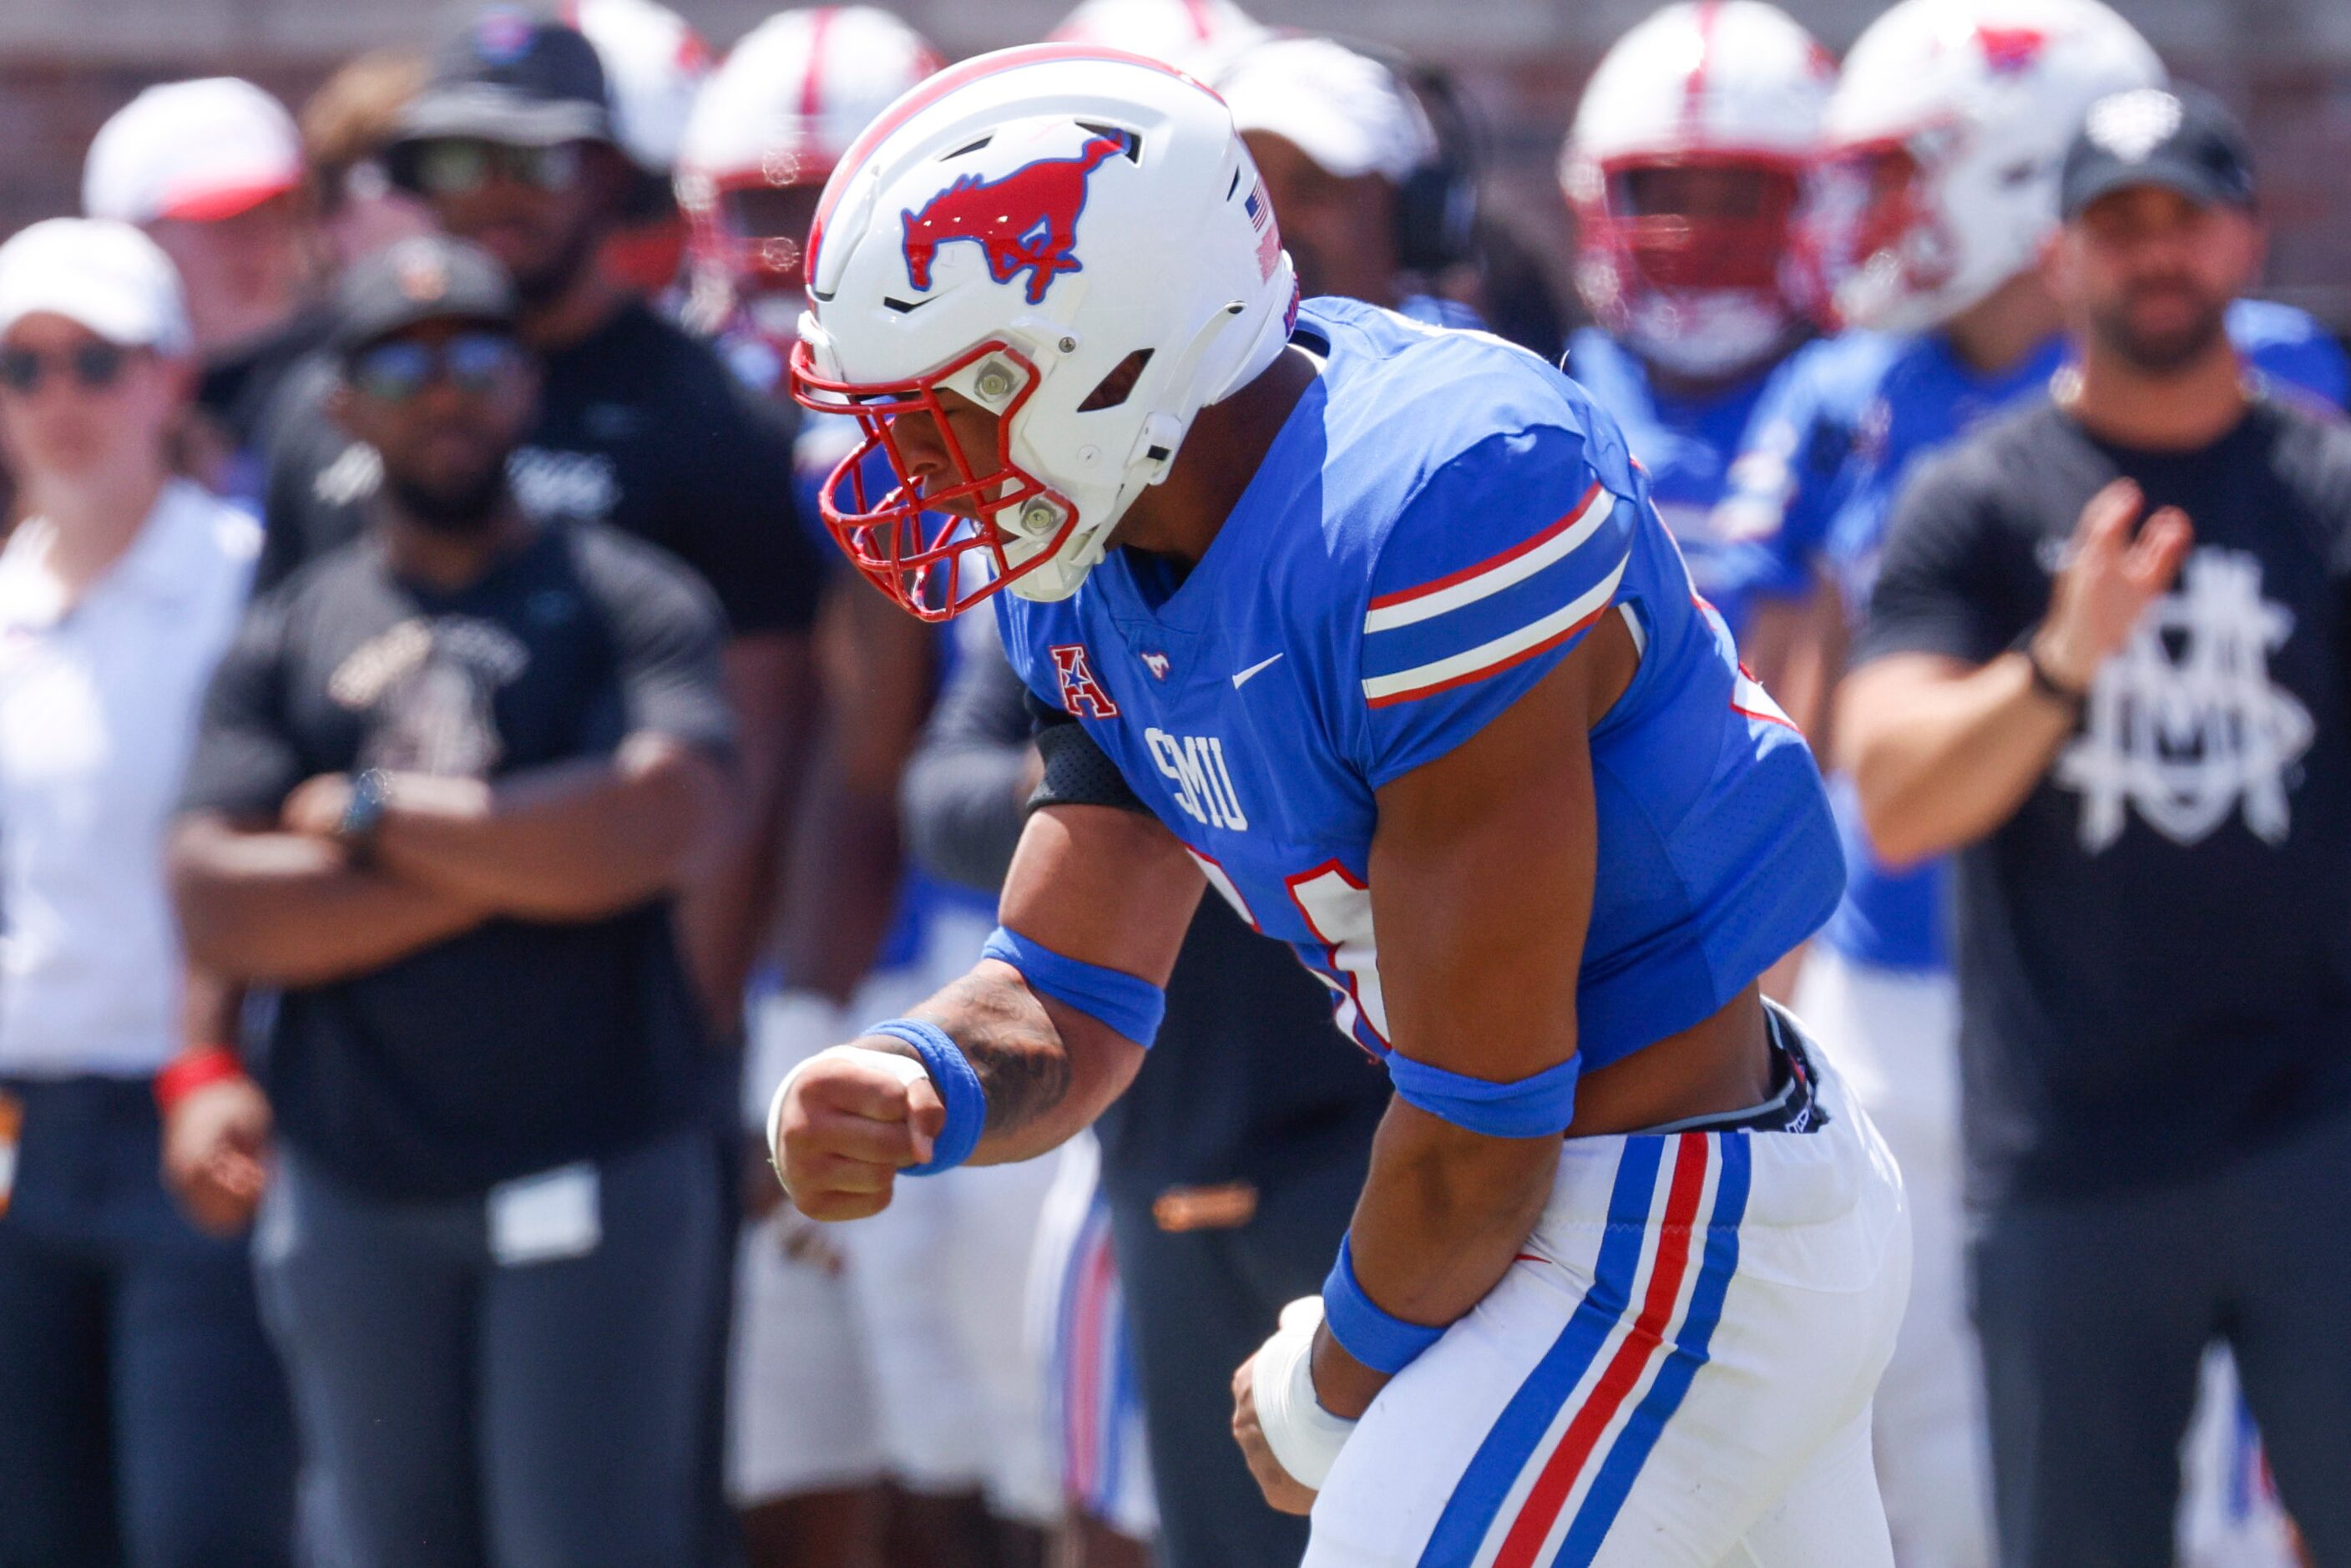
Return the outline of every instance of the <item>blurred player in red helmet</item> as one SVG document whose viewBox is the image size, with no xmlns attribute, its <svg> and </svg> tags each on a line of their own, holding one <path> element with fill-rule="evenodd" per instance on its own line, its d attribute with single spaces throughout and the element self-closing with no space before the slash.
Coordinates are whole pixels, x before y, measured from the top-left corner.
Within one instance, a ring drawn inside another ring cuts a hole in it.
<svg viewBox="0 0 2351 1568">
<path fill-rule="evenodd" d="M 785 350 L 794 341 L 798 314 L 804 307 L 803 249 L 819 197 L 840 156 L 876 113 L 945 62 L 933 47 L 889 13 L 867 5 L 791 10 L 773 16 L 741 39 L 711 80 L 685 129 L 676 171 L 677 200 L 689 223 L 695 315 L 700 324 L 744 329 Z"/>
<path fill-rule="evenodd" d="M 1724 504 L 1733 459 L 1783 400 L 1792 354 L 1813 336 L 1818 275 L 1797 217 L 1802 188 L 1817 150 L 1821 115 L 1834 80 L 1834 64 L 1799 24 L 1761 0 L 1685 0 L 1658 11 L 1616 41 L 1587 86 L 1560 160 L 1560 183 L 1576 222 L 1575 282 L 1596 324 L 1571 336 L 1568 369 L 1620 422 L 1652 477 L 1655 500 L 1685 554 L 1698 591 L 1722 612 L 1748 661 L 1801 722 L 1819 706 L 1819 671 L 1792 666 L 1787 655 L 1816 595 L 1810 561 L 1816 541 L 1751 523 L 1751 514 Z"/>
<path fill-rule="evenodd" d="M 603 258 L 608 272 L 651 298 L 659 298 L 679 282 L 686 247 L 686 225 L 672 195 L 672 178 L 688 119 L 714 63 L 711 49 L 699 34 L 680 15 L 651 0 L 567 0 L 559 15 L 594 45 L 609 81 L 617 141 L 640 176 L 620 227 L 606 239 Z"/>
</svg>

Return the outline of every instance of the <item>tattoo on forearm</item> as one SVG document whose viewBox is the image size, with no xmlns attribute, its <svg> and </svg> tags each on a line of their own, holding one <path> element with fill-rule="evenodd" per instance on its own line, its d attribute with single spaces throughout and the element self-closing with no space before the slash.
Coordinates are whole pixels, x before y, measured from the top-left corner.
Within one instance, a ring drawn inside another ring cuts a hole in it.
<svg viewBox="0 0 2351 1568">
<path fill-rule="evenodd" d="M 1001 1134 L 1019 1130 L 1057 1107 L 1071 1090 L 1072 1074 L 1068 1054 L 1057 1030 L 1034 995 L 1016 979 L 976 971 L 952 983 L 915 1012 L 947 1030 L 974 1066 L 988 1098 L 987 1132 Z"/>
</svg>

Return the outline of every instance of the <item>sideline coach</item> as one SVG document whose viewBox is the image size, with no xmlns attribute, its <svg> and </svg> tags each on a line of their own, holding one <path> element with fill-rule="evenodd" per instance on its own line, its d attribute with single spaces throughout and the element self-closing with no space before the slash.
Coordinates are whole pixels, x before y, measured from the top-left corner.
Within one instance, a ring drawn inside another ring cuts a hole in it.
<svg viewBox="0 0 2351 1568">
<path fill-rule="evenodd" d="M 2249 377 L 2222 330 L 2224 308 L 2257 277 L 2263 242 L 2241 131 L 2216 103 L 2184 90 L 2134 89 L 2095 104 L 2062 173 L 2063 227 L 2044 262 L 2080 354 L 2043 402 L 1985 431 L 1921 474 L 1898 507 L 1840 720 L 1843 749 L 1879 850 L 1897 861 L 1956 850 L 1964 1119 L 2002 1562 L 2034 1568 L 2096 1568 L 2169 1562 L 2181 1437 L 2209 1341 L 2230 1343 L 2283 1495 L 2317 1563 L 2351 1564 L 2351 1338 L 2342 1328 L 2351 1299 L 2351 431 L 2296 409 Z"/>
</svg>

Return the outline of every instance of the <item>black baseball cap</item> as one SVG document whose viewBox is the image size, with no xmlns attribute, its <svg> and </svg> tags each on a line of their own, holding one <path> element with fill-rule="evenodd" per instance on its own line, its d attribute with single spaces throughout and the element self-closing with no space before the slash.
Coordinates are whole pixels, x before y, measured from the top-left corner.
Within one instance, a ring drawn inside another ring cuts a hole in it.
<svg viewBox="0 0 2351 1568">
<path fill-rule="evenodd" d="M 2168 188 L 2199 204 L 2252 208 L 2256 189 L 2249 145 L 2242 126 L 2220 101 L 2194 87 L 2172 88 L 2140 88 L 2109 95 L 2094 102 L 2066 156 L 2060 177 L 2060 209 L 2067 222 L 2108 193 L 2140 185 Z"/>
<path fill-rule="evenodd" d="M 395 182 L 414 188 L 414 151 L 421 142 L 460 136 L 523 146 L 549 146 L 583 140 L 617 144 L 607 78 L 594 47 L 579 31 L 559 22 L 501 5 L 483 12 L 442 47 L 428 81 L 402 114 L 397 139 L 384 156 Z"/>
<path fill-rule="evenodd" d="M 493 256 L 476 246 L 437 234 L 403 238 L 356 262 L 340 281 L 335 293 L 330 346 L 345 358 L 422 322 L 447 319 L 473 320 L 511 332 L 517 303 L 507 274 Z"/>
</svg>

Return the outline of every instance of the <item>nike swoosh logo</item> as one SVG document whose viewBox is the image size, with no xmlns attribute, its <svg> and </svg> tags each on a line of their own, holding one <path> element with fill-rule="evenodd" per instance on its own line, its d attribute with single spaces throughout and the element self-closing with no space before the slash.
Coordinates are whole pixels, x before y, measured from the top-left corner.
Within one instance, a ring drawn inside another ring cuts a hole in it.
<svg viewBox="0 0 2351 1568">
<path fill-rule="evenodd" d="M 1232 675 L 1231 680 L 1236 691 L 1255 675 L 1280 660 L 1285 655 L 1281 653 L 1277 653 Z"/>
</svg>

